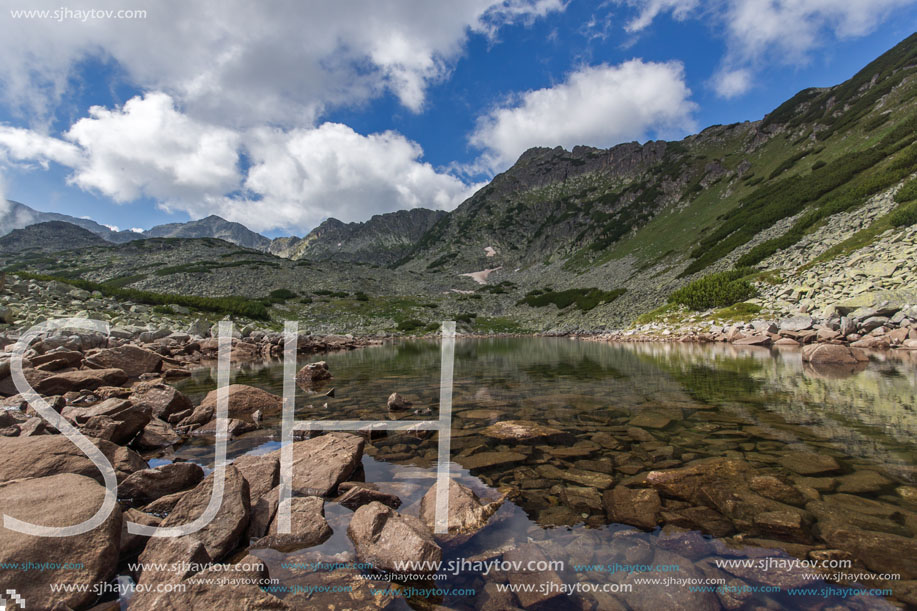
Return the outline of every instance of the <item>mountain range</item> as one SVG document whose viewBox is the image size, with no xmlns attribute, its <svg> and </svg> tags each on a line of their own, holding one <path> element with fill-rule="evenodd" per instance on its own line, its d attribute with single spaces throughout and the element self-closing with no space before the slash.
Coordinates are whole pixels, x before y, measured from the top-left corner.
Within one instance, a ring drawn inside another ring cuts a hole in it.
<svg viewBox="0 0 917 611">
<path fill-rule="evenodd" d="M 869 246 L 892 226 L 888 216 L 913 204 L 903 193 L 917 192 L 912 183 L 917 169 L 917 33 L 901 42 L 841 84 L 802 90 L 760 120 L 712 126 L 678 141 L 631 142 L 604 149 L 582 146 L 529 149 L 511 166 L 451 212 L 417 209 L 374 216 L 361 224 L 328 219 L 305 236 L 269 239 L 218 217 L 155 227 L 142 233 L 116 232 L 89 220 L 38 212 L 15 202 L 0 220 L 1 232 L 43 221 L 69 221 L 114 244 L 158 237 L 219 238 L 278 260 L 289 259 L 304 266 L 282 264 L 284 282 L 297 283 L 296 275 L 312 262 L 325 262 L 330 288 L 348 282 L 342 271 L 355 264 L 382 266 L 396 273 L 376 273 L 390 291 L 414 295 L 468 294 L 490 285 L 477 310 L 521 316 L 532 293 L 597 288 L 617 295 L 588 315 L 603 321 L 625 320 L 664 303 L 667 295 L 695 278 L 724 270 L 783 270 L 788 260 L 799 266 Z M 159 290 L 193 290 L 202 283 L 182 280 L 182 274 L 201 267 L 193 261 L 170 262 L 170 274 L 146 274 L 141 286 Z M 226 287 L 246 286 L 246 267 L 221 265 Z M 103 281 L 110 273 L 97 264 L 94 279 Z M 123 261 L 117 267 L 118 276 L 131 276 Z M 126 246 L 113 246 L 113 258 L 121 257 Z M 200 290 L 219 290 L 213 282 Z M 188 253 L 205 252 L 189 246 Z M 42 239 L 53 229 L 44 227 Z M 269 280 L 262 272 L 257 282 Z"/>
</svg>

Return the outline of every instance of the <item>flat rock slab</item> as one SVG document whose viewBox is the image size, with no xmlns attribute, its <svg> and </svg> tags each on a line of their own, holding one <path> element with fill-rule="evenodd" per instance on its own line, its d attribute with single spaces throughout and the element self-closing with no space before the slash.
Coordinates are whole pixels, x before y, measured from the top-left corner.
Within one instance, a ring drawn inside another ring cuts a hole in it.
<svg viewBox="0 0 917 611">
<path fill-rule="evenodd" d="M 614 482 L 614 478 L 610 475 L 602 473 L 573 468 L 565 469 L 560 469 L 552 465 L 540 465 L 537 469 L 540 475 L 547 479 L 557 479 L 574 482 L 586 486 L 603 490 L 611 487 Z"/>
<path fill-rule="evenodd" d="M 90 587 L 113 577 L 117 567 L 122 520 L 121 510 L 116 506 L 113 511 L 100 526 L 86 533 L 69 537 L 38 537 L 3 529 L 0 538 L 0 562 L 48 561 L 80 564 L 80 569 L 34 571 L 6 570 L 2 572 L 3 589 L 13 589 L 23 597 L 30 609 L 50 609 L 58 602 L 73 608 L 80 608 L 96 599 L 92 591 L 51 593 L 50 584 L 63 583 Z M 104 487 L 88 477 L 74 474 L 61 474 L 0 484 L 0 513 L 34 524 L 59 527 L 78 524 L 93 516 L 101 505 L 106 493 Z"/>
<path fill-rule="evenodd" d="M 628 423 L 631 426 L 645 428 L 662 429 L 670 424 L 671 419 L 663 415 L 651 412 L 641 412 L 631 419 Z"/>
<path fill-rule="evenodd" d="M 300 496 L 330 496 L 341 482 L 347 481 L 361 463 L 364 446 L 363 438 L 348 433 L 334 432 L 293 444 L 293 494 Z M 281 449 L 266 455 L 281 459 Z"/>
<path fill-rule="evenodd" d="M 523 420 L 508 420 L 495 423 L 484 429 L 483 434 L 489 437 L 505 441 L 527 442 L 534 441 L 545 441 L 566 436 L 564 432 L 558 429 L 546 426 L 533 421 Z"/>
<path fill-rule="evenodd" d="M 486 451 L 456 459 L 462 466 L 470 470 L 478 469 L 511 464 L 523 461 L 527 459 L 526 455 L 514 452 Z"/>
<path fill-rule="evenodd" d="M 838 473 L 841 469 L 840 466 L 834 458 L 830 456 L 806 452 L 789 452 L 781 457 L 779 463 L 785 468 L 798 474 L 806 476 L 831 475 Z"/>
<path fill-rule="evenodd" d="M 56 374 L 48 377 L 33 385 L 37 393 L 44 395 L 61 395 L 71 391 L 88 390 L 94 390 L 102 386 L 120 386 L 128 380 L 128 376 L 122 369 L 86 369 Z"/>
<path fill-rule="evenodd" d="M 84 361 L 87 367 L 94 369 L 121 369 L 130 377 L 138 377 L 145 373 L 159 372 L 162 366 L 162 357 L 157 353 L 132 345 L 125 345 L 117 347 L 101 350 Z"/>
</svg>

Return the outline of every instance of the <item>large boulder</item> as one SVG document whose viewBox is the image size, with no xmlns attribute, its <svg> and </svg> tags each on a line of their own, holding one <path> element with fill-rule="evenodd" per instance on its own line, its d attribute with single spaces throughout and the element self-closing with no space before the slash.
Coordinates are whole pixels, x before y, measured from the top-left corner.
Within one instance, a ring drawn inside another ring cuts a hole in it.
<svg viewBox="0 0 917 611">
<path fill-rule="evenodd" d="M 403 515 L 380 503 L 374 502 L 359 508 L 353 515 L 348 528 L 348 535 L 354 545 L 357 557 L 360 561 L 371 562 L 375 569 L 404 572 L 403 562 L 428 563 L 426 569 L 420 568 L 414 572 L 427 573 L 434 571 L 432 564 L 442 561 L 442 550 L 436 543 L 430 530 L 423 521 L 412 516 Z"/>
<path fill-rule="evenodd" d="M 194 487 L 203 479 L 204 473 L 201 467 L 193 463 L 173 463 L 150 469 L 146 469 L 135 472 L 126 478 L 119 486 L 118 497 L 125 499 L 130 499 L 135 505 L 145 505 L 161 497 Z"/>
<path fill-rule="evenodd" d="M 854 365 L 868 360 L 868 358 L 846 346 L 835 344 L 810 344 L 802 348 L 802 361 L 816 364 Z"/>
<path fill-rule="evenodd" d="M 248 484 L 236 468 L 229 465 L 225 470 L 223 498 L 219 510 L 210 523 L 192 534 L 202 543 L 211 559 L 215 561 L 219 560 L 235 549 L 247 527 L 250 515 L 249 493 Z M 210 500 L 216 470 L 192 490 L 184 494 L 168 516 L 162 523 L 163 528 L 190 523 L 203 514 Z"/>
<path fill-rule="evenodd" d="M 21 478 L 42 477 L 64 473 L 74 473 L 89 477 L 103 484 L 102 475 L 91 460 L 78 448 L 62 435 L 44 435 L 32 437 L 0 437 L 0 482 Z M 111 462 L 119 481 L 138 470 L 147 468 L 146 462 L 137 454 L 131 450 L 104 440 L 89 438 Z"/>
<path fill-rule="evenodd" d="M 293 494 L 300 496 L 321 496 L 326 497 L 332 494 L 340 483 L 348 480 L 360 465 L 364 446 L 363 438 L 343 432 L 334 432 L 293 444 Z M 267 455 L 281 459 L 281 449 Z"/>
<path fill-rule="evenodd" d="M 251 544 L 253 548 L 270 548 L 284 552 L 288 552 L 321 544 L 332 535 L 332 530 L 324 518 L 324 501 L 319 497 L 311 496 L 307 497 L 294 497 L 290 499 L 291 533 L 279 533 L 279 507 L 269 527 L 268 535 Z"/>
<path fill-rule="evenodd" d="M 489 503 L 485 503 L 469 488 L 455 481 L 450 479 L 449 484 L 447 522 L 448 533 L 444 535 L 437 535 L 437 539 L 453 544 L 458 545 L 465 542 L 485 527 L 490 519 L 503 503 L 504 497 Z M 421 500 L 420 511 L 420 517 L 431 530 L 435 529 L 436 515 L 437 484 L 433 484 Z"/>
<path fill-rule="evenodd" d="M 29 609 L 50 609 L 59 603 L 78 609 L 92 602 L 96 596 L 90 589 L 96 584 L 105 582 L 114 575 L 117 567 L 122 521 L 121 510 L 116 506 L 101 525 L 86 533 L 68 537 L 39 537 L 3 529 L 0 538 L 0 563 L 50 560 L 80 567 L 63 570 L 6 570 L 2 572 L 3 589 L 14 589 L 26 602 Z M 106 489 L 91 479 L 77 474 L 59 474 L 46 477 L 0 483 L 0 513 L 34 524 L 59 527 L 79 524 L 93 516 L 102 504 Z M 65 584 L 75 586 L 72 591 L 52 592 L 51 584 Z"/>
<path fill-rule="evenodd" d="M 305 365 L 299 370 L 296 377 L 296 381 L 299 385 L 307 388 L 316 383 L 329 380 L 333 377 L 325 361 L 319 361 Z"/>
<path fill-rule="evenodd" d="M 180 412 L 194 409 L 191 401 L 182 393 L 173 387 L 159 382 L 144 382 L 135 387 L 130 399 L 133 404 L 144 407 L 148 407 L 154 417 L 167 421 L 171 415 Z"/>
<path fill-rule="evenodd" d="M 94 390 L 102 386 L 120 386 L 128 380 L 128 376 L 122 369 L 84 369 L 75 371 L 60 373 L 50 376 L 33 385 L 36 392 L 43 395 L 61 395 L 71 391 L 88 390 Z"/>
<path fill-rule="evenodd" d="M 128 344 L 117 347 L 101 350 L 84 361 L 86 367 L 94 369 L 121 369 L 130 377 L 138 377 L 145 373 L 151 373 L 160 371 L 162 364 L 162 357 L 157 353 L 132 345 Z"/>
<path fill-rule="evenodd" d="M 228 417 L 241 419 L 252 424 L 252 415 L 257 411 L 261 411 L 262 415 L 279 411 L 282 407 L 282 397 L 273 394 L 255 387 L 239 384 L 228 385 L 229 400 L 228 411 Z M 182 424 L 202 425 L 214 419 L 216 414 L 218 391 L 214 390 L 207 394 L 201 403 Z"/>
<path fill-rule="evenodd" d="M 66 414 L 82 426 L 84 434 L 107 439 L 120 445 L 127 443 L 142 429 L 149 423 L 151 416 L 149 409 L 144 407 L 134 405 L 128 400 L 116 398 L 110 398 L 86 408 L 71 408 Z M 105 426 L 110 420 L 113 424 L 105 435 L 92 433 L 95 430 L 105 430 Z"/>
</svg>

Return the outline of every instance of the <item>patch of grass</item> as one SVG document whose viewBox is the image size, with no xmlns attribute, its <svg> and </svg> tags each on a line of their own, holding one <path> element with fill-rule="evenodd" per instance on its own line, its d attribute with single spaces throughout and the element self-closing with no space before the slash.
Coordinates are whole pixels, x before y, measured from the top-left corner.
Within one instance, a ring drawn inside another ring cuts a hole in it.
<svg viewBox="0 0 917 611">
<path fill-rule="evenodd" d="M 634 324 L 639 325 L 649 324 L 649 323 L 666 321 L 671 322 L 673 317 L 682 318 L 683 314 L 680 305 L 673 303 L 667 303 L 649 312 L 642 314 L 635 319 Z"/>
<path fill-rule="evenodd" d="M 601 304 L 612 302 L 623 294 L 627 290 L 622 288 L 606 291 L 596 288 L 584 288 L 580 289 L 569 289 L 561 291 L 553 291 L 531 292 L 515 305 L 527 305 L 531 307 L 545 307 L 551 304 L 562 310 L 573 305 L 578 309 L 584 312 L 589 311 Z"/>
<path fill-rule="evenodd" d="M 740 268 L 702 277 L 675 291 L 668 297 L 668 302 L 685 306 L 696 311 L 727 307 L 754 297 L 757 293 L 751 283 L 745 278 L 757 271 L 749 268 Z"/>
<path fill-rule="evenodd" d="M 474 331 L 480 333 L 524 333 L 526 330 L 513 320 L 506 317 L 477 317 L 474 322 Z"/>
<path fill-rule="evenodd" d="M 718 309 L 711 313 L 710 318 L 732 321 L 736 322 L 741 321 L 747 321 L 752 319 L 762 311 L 762 307 L 757 304 L 744 302 L 740 302 L 727 307 Z"/>
<path fill-rule="evenodd" d="M 150 305 L 179 305 L 197 310 L 234 315 L 261 320 L 270 320 L 268 309 L 263 301 L 239 297 L 205 297 L 189 295 L 166 294 L 132 289 L 113 287 L 103 283 L 92 282 L 87 280 L 37 274 L 18 272 L 19 277 L 41 281 L 56 281 L 90 291 L 98 291 L 108 297 Z"/>
<path fill-rule="evenodd" d="M 326 289 L 318 289 L 313 291 L 314 294 L 318 296 L 322 296 L 338 298 L 345 298 L 349 296 L 349 293 L 340 291 L 333 291 Z"/>
</svg>

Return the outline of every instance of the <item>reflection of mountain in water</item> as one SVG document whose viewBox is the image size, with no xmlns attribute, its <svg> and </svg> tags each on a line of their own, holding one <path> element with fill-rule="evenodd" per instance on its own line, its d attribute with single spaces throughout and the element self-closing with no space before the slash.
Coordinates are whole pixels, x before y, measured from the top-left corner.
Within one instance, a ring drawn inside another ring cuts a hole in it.
<svg viewBox="0 0 917 611">
<path fill-rule="evenodd" d="M 906 461 L 913 450 L 912 441 L 917 432 L 917 367 L 909 360 L 896 360 L 886 355 L 879 361 L 870 362 L 863 371 L 849 372 L 828 369 L 820 371 L 803 364 L 799 352 L 789 351 L 774 354 L 767 350 L 741 348 L 723 345 L 703 346 L 660 344 L 636 344 L 632 349 L 657 364 L 683 383 L 686 390 L 696 397 L 716 404 L 753 422 L 778 428 L 783 438 L 830 440 L 851 457 L 869 457 L 892 462 Z"/>
</svg>

